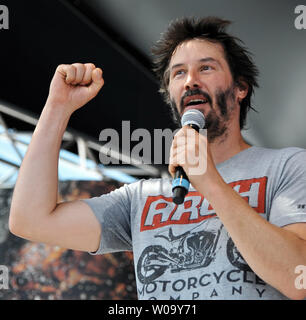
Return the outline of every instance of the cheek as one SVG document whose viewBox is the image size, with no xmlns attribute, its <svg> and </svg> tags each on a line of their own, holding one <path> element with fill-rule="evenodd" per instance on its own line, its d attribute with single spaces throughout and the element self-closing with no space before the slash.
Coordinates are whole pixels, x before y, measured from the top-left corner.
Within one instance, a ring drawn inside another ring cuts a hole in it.
<svg viewBox="0 0 306 320">
<path fill-rule="evenodd" d="M 208 87 L 212 89 L 212 88 L 221 87 L 224 89 L 228 88 L 232 82 L 231 79 L 232 78 L 223 72 L 216 72 L 207 77 L 206 78 L 206 83 Z"/>
<path fill-rule="evenodd" d="M 174 100 L 176 104 L 179 104 L 180 102 L 180 96 L 179 91 L 177 87 L 178 86 L 171 85 L 171 84 L 170 82 L 168 89 L 169 95 L 171 100 Z"/>
</svg>

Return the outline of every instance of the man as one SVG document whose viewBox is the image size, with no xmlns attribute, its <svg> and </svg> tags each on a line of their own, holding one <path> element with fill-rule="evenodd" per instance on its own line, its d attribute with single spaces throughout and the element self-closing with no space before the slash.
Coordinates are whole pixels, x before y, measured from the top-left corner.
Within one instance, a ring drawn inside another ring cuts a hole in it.
<svg viewBox="0 0 306 320">
<path fill-rule="evenodd" d="M 300 148 L 288 148 L 276 150 L 251 146 L 244 141 L 241 135 L 253 90 L 257 85 L 257 70 L 252 62 L 246 49 L 240 45 L 237 39 L 227 34 L 225 29 L 229 22 L 216 18 L 196 19 L 182 19 L 172 23 L 155 48 L 155 70 L 161 82 L 161 90 L 169 103 L 176 119 L 188 109 L 193 108 L 199 109 L 206 118 L 207 137 L 196 133 L 196 144 L 183 142 L 189 131 L 187 127 L 181 128 L 175 136 L 171 148 L 169 170 L 173 177 L 176 166 L 182 166 L 189 177 L 191 186 L 184 203 L 177 207 L 172 201 L 171 179 L 149 179 L 130 184 L 98 198 L 61 203 L 57 203 L 57 164 L 61 140 L 71 114 L 95 96 L 103 85 L 102 70 L 90 64 L 59 65 L 50 86 L 50 92 L 20 170 L 12 201 L 9 225 L 11 232 L 26 239 L 97 254 L 133 249 L 138 295 L 142 299 L 304 299 L 306 290 L 296 287 L 296 266 L 306 265 L 306 195 L 306 151 Z M 207 169 L 199 174 L 191 174 L 191 169 L 204 162 Z M 199 154 L 198 159 L 191 155 Z"/>
</svg>

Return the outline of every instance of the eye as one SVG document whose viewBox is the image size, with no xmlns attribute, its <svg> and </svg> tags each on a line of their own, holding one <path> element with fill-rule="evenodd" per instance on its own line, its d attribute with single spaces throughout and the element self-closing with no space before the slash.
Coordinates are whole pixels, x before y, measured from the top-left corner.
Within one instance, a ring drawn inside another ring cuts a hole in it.
<svg viewBox="0 0 306 320">
<path fill-rule="evenodd" d="M 185 70 L 181 69 L 177 70 L 174 74 L 174 77 L 179 76 L 185 73 Z"/>
<path fill-rule="evenodd" d="M 205 65 L 201 66 L 200 70 L 203 71 L 208 71 L 214 69 L 210 66 L 208 65 Z"/>
</svg>

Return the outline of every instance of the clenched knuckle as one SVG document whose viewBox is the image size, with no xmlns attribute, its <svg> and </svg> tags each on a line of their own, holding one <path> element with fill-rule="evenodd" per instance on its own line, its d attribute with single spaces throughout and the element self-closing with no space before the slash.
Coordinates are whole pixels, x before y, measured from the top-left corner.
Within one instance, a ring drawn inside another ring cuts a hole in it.
<svg viewBox="0 0 306 320">
<path fill-rule="evenodd" d="M 74 65 L 69 65 L 67 68 L 68 71 L 75 72 L 76 70 L 76 66 Z"/>
<path fill-rule="evenodd" d="M 56 70 L 60 70 L 64 68 L 66 66 L 63 64 L 61 64 L 57 66 Z"/>
<path fill-rule="evenodd" d="M 85 68 L 86 67 L 82 64 L 80 63 L 76 63 L 72 65 L 76 70 L 84 70 Z"/>
<path fill-rule="evenodd" d="M 95 69 L 96 68 L 94 64 L 92 63 L 86 63 L 85 66 L 86 67 L 90 69 Z"/>
</svg>

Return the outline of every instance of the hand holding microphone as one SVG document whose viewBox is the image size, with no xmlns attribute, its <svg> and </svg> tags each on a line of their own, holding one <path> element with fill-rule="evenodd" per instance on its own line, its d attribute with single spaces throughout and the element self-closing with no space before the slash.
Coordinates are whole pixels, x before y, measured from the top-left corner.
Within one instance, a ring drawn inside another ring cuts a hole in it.
<svg viewBox="0 0 306 320">
<path fill-rule="evenodd" d="M 180 204 L 184 202 L 184 199 L 189 189 L 190 182 L 188 177 L 182 166 L 179 165 L 175 167 L 172 167 L 176 164 L 174 158 L 174 157 L 179 154 L 175 153 L 177 154 L 172 154 L 170 161 L 169 170 L 172 175 L 174 169 L 174 176 L 172 185 L 173 197 L 173 202 L 176 204 Z M 198 132 L 199 130 L 204 128 L 205 124 L 205 120 L 204 116 L 202 112 L 196 109 L 190 109 L 183 114 L 181 121 L 182 127 L 188 126 Z M 182 132 L 183 128 L 178 132 Z M 198 159 L 201 159 L 200 155 Z M 176 138 L 180 137 L 178 135 Z M 194 142 L 195 145 L 195 139 Z"/>
</svg>

